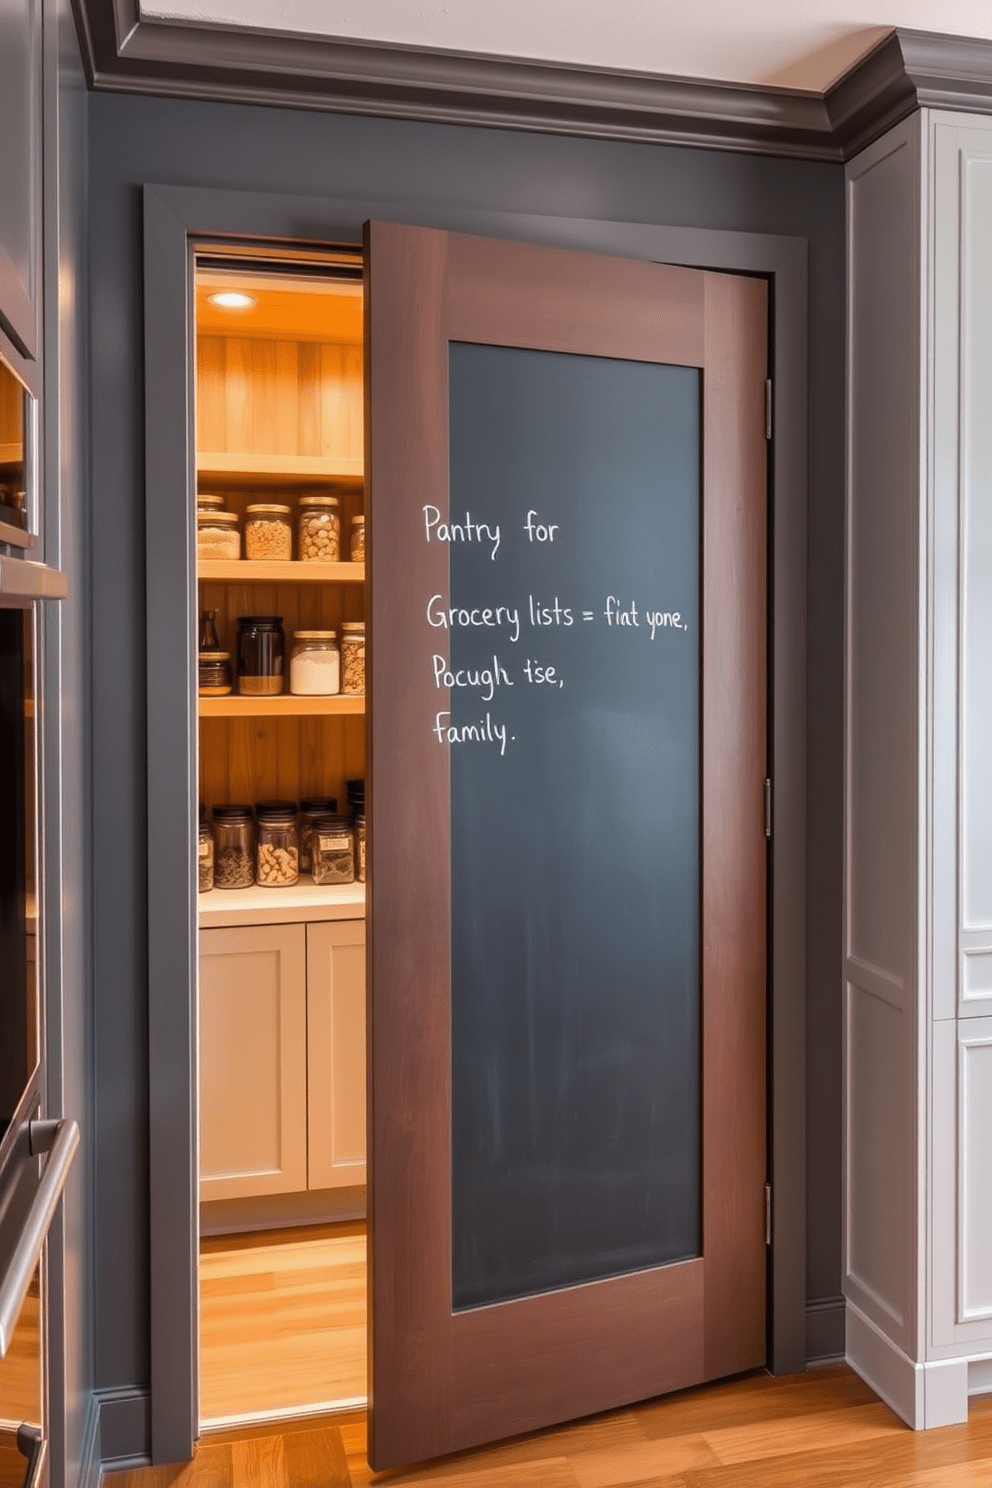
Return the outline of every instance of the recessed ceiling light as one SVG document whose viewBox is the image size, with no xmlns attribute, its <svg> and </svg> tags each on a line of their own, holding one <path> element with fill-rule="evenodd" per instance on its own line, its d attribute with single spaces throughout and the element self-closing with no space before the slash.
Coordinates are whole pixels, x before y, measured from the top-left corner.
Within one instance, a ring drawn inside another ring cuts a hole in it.
<svg viewBox="0 0 992 1488">
<path fill-rule="evenodd" d="M 212 293 L 208 297 L 210 303 L 225 309 L 245 309 L 253 307 L 256 303 L 255 298 L 243 292 L 229 291 Z"/>
</svg>

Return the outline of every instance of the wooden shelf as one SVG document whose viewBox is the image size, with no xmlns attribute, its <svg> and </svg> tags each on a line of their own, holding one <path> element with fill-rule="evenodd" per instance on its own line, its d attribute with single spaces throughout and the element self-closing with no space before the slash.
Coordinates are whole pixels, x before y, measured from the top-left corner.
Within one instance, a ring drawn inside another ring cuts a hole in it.
<svg viewBox="0 0 992 1488">
<path fill-rule="evenodd" d="M 264 924 L 306 921 L 361 919 L 365 916 L 365 884 L 360 882 L 322 887 L 315 885 L 309 875 L 301 875 L 298 885 L 282 888 L 258 886 L 234 890 L 213 889 L 198 895 L 198 914 L 200 926 L 204 928 L 254 924 Z"/>
<path fill-rule="evenodd" d="M 197 457 L 197 473 L 199 482 L 221 485 L 255 486 L 332 484 L 359 489 L 363 482 L 363 462 L 362 458 L 211 452 L 198 452 Z"/>
<path fill-rule="evenodd" d="M 202 582 L 212 581 L 231 582 L 242 584 L 259 583 L 362 583 L 365 577 L 365 567 L 363 562 L 340 562 L 330 563 L 277 560 L 205 560 L 198 561 L 198 579 Z"/>
<path fill-rule="evenodd" d="M 198 698 L 200 717 L 272 717 L 350 715 L 362 715 L 365 711 L 365 697 L 348 695 L 316 696 L 301 696 L 286 694 L 270 697 L 247 697 L 236 694 L 226 696 Z"/>
</svg>

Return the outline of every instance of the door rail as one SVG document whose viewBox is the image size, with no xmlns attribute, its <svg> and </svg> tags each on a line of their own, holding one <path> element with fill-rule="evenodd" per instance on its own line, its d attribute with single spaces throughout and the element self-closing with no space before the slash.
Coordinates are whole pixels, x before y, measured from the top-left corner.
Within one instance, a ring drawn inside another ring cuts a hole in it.
<svg viewBox="0 0 992 1488">
<path fill-rule="evenodd" d="M 28 1123 L 29 1151 L 32 1158 L 49 1152 L 48 1161 L 6 1271 L 0 1281 L 0 1360 L 6 1355 L 23 1302 L 65 1185 L 80 1137 L 77 1121 L 67 1118 L 60 1120 L 35 1120 Z"/>
</svg>

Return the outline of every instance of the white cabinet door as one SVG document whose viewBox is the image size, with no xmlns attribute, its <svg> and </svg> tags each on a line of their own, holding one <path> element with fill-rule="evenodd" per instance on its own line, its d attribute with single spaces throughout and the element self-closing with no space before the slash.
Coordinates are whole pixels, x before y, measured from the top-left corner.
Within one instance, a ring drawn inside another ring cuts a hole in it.
<svg viewBox="0 0 992 1488">
<path fill-rule="evenodd" d="M 307 1063 L 305 927 L 301 924 L 202 930 L 200 937 L 200 1194 L 203 1201 L 298 1191 L 307 1187 Z"/>
<path fill-rule="evenodd" d="M 316 1189 L 365 1184 L 366 1174 L 366 1064 L 365 921 L 342 921 L 307 925 L 309 1120 L 309 1188 Z"/>
</svg>

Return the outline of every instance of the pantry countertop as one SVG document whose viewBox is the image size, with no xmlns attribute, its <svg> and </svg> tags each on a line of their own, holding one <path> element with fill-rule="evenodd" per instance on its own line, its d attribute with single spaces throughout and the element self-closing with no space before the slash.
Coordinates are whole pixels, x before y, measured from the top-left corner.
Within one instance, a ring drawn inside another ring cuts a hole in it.
<svg viewBox="0 0 992 1488">
<path fill-rule="evenodd" d="M 247 925 L 363 919 L 365 915 L 365 884 L 360 882 L 324 887 L 315 885 L 309 875 L 301 875 L 299 884 L 284 888 L 255 887 L 232 890 L 213 889 L 198 895 L 198 915 L 201 929 Z"/>
</svg>

